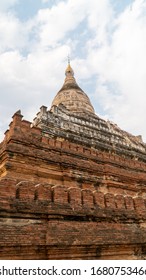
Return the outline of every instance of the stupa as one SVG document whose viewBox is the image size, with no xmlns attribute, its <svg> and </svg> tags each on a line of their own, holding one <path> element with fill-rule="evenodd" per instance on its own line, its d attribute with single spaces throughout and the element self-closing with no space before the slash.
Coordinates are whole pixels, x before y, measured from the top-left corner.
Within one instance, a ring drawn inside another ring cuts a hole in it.
<svg viewBox="0 0 146 280">
<path fill-rule="evenodd" d="M 69 62 L 65 74 L 65 80 L 62 87 L 58 92 L 53 101 L 50 109 L 42 105 L 33 122 L 24 120 L 20 110 L 16 112 L 0 146 L 0 211 L 1 215 L 0 226 L 0 259 L 146 259 L 146 253 L 146 149 L 146 145 L 140 136 L 134 136 L 120 129 L 116 124 L 102 119 L 96 114 L 87 94 L 79 87 L 75 79 L 73 70 Z"/>
</svg>

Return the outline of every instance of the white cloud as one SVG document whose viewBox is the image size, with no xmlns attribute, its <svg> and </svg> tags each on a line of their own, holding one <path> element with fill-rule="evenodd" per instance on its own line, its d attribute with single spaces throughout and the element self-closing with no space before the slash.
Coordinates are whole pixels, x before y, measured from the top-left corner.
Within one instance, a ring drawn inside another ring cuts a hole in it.
<svg viewBox="0 0 146 280">
<path fill-rule="evenodd" d="M 87 42 L 88 50 L 88 64 L 92 74 L 94 73 L 98 75 L 96 94 L 97 94 L 96 99 L 101 105 L 108 117 L 123 128 L 135 134 L 142 134 L 146 141 L 146 132 L 145 128 L 146 116 L 145 112 L 146 96 L 145 92 L 146 86 L 146 81 L 145 77 L 146 69 L 146 58 L 145 54 L 146 46 L 146 2 L 141 0 L 135 0 L 132 7 L 128 7 L 122 14 L 115 18 L 111 18 L 110 26 L 114 29 L 113 33 L 108 34 L 107 26 L 108 22 L 104 25 L 107 32 L 104 33 L 106 38 L 103 38 L 102 45 L 94 44 L 100 42 L 99 37 L 95 35 L 94 41 Z M 110 41 L 108 39 L 110 35 Z"/>
<path fill-rule="evenodd" d="M 0 52 L 4 52 L 9 49 L 22 48 L 25 43 L 25 39 L 26 41 L 25 35 L 24 28 L 21 22 L 11 14 L 9 13 L 3 14 L 5 13 L 0 13 Z"/>
<path fill-rule="evenodd" d="M 94 0 L 89 3 L 91 4 L 88 8 L 88 26 L 90 29 L 90 30 L 94 31 L 94 37 L 92 43 L 93 44 L 92 47 L 97 46 L 101 46 L 101 44 L 105 44 L 107 39 L 108 39 L 108 32 L 111 27 L 112 21 L 111 23 L 111 19 L 113 15 L 113 11 L 111 6 L 109 0 L 103 0 L 99 2 Z"/>
<path fill-rule="evenodd" d="M 136 0 L 131 10 L 127 9 L 119 19 L 118 25 L 117 29 L 114 34 L 111 49 L 111 57 L 112 61 L 109 62 L 110 74 L 109 76 L 111 81 L 113 80 L 117 82 L 122 96 L 122 102 L 115 98 L 114 107 L 112 110 L 112 115 L 114 119 L 127 129 L 135 133 L 142 133 L 146 140 L 146 133 L 145 128 L 146 116 L 145 112 L 146 96 L 145 92 L 146 88 L 146 81 L 145 77 L 146 69 L 146 58 L 145 54 L 146 46 L 146 12 L 146 5 L 145 1 Z"/>
<path fill-rule="evenodd" d="M 69 2 L 65 2 L 61 1 L 50 9 L 44 9 L 40 10 L 36 18 L 37 23 L 39 27 L 38 32 L 40 41 L 39 42 L 41 46 L 51 47 L 56 46 L 57 43 L 64 39 L 68 32 L 70 32 L 75 29 L 86 16 L 87 12 L 88 1 L 84 0 L 78 0 L 78 3 L 72 0 L 67 1 Z"/>
<path fill-rule="evenodd" d="M 36 53 L 30 54 L 25 58 L 17 51 L 6 52 L 0 55 L 0 85 L 1 99 L 2 101 L 0 105 L 1 119 L 0 129 L 4 131 L 6 130 L 11 118 L 15 111 L 21 109 L 25 119 L 32 121 L 40 107 L 42 105 L 50 106 L 53 99 L 54 95 L 61 87 L 63 82 L 64 74 L 64 63 L 60 58 L 64 59 L 68 50 L 68 46 L 64 45 L 60 47 L 50 51 L 46 52 L 37 51 Z"/>
<path fill-rule="evenodd" d="M 145 95 L 146 81 L 145 77 L 146 69 L 146 58 L 145 54 L 146 44 L 146 6 L 145 1 L 139 0 L 134 1 L 132 7 L 128 7 L 125 11 L 118 15 L 115 14 L 109 0 L 104 0 L 100 1 L 94 0 L 84 0 L 52 1 L 52 7 L 47 9 L 40 9 L 30 21 L 23 22 L 10 12 L 3 12 L 17 2 L 18 1 L 1 1 L 0 8 L 4 10 L 0 17 L 0 85 L 1 99 L 0 110 L 1 114 L 0 135 L 6 130 L 11 117 L 15 111 L 22 108 L 22 113 L 26 119 L 32 120 L 41 105 L 49 106 L 55 94 L 61 87 L 64 79 L 65 61 L 69 52 L 74 59 L 72 63 L 77 81 L 81 79 L 85 81 L 94 77 L 94 83 L 96 76 L 97 83 L 95 93 L 90 91 L 86 94 L 94 96 L 94 102 L 96 113 L 98 105 L 102 106 L 104 115 L 125 129 L 136 134 L 143 134 L 146 140 L 145 124 L 146 120 L 145 107 L 146 99 Z"/>
</svg>

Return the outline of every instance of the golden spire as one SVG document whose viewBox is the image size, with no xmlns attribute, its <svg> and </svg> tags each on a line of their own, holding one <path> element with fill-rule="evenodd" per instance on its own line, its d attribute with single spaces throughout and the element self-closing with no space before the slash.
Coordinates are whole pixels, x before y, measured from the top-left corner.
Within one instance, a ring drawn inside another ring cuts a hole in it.
<svg viewBox="0 0 146 280">
<path fill-rule="evenodd" d="M 63 104 L 67 109 L 68 110 L 72 112 L 82 113 L 86 113 L 86 112 L 94 114 L 94 109 L 88 97 L 84 92 L 78 85 L 74 77 L 74 72 L 70 64 L 70 58 L 68 55 L 68 64 L 66 69 L 65 74 L 66 75 L 64 83 L 62 87 L 57 94 L 54 99 L 52 103 L 52 107 L 50 108 L 53 108 L 53 106 L 58 106 L 61 104 Z"/>
<path fill-rule="evenodd" d="M 65 72 L 66 77 L 70 76 L 68 77 L 74 77 L 74 72 L 70 64 L 70 57 L 68 54 L 68 65 Z"/>
</svg>

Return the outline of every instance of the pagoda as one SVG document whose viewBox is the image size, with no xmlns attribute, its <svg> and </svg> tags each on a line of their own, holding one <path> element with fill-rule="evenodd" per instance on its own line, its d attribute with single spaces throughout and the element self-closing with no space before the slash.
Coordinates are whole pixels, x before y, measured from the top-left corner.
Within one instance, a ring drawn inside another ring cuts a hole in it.
<svg viewBox="0 0 146 280">
<path fill-rule="evenodd" d="M 20 110 L 15 113 L 3 140 L 0 145 L 0 259 L 88 259 L 146 259 L 146 253 L 146 145 L 142 140 L 141 136 L 134 136 L 127 132 L 122 130 L 115 124 L 109 121 L 105 121 L 96 114 L 88 96 L 78 85 L 74 76 L 74 72 L 69 61 L 65 74 L 65 80 L 62 87 L 55 96 L 50 109 L 43 105 L 32 122 L 24 120 Z"/>
</svg>

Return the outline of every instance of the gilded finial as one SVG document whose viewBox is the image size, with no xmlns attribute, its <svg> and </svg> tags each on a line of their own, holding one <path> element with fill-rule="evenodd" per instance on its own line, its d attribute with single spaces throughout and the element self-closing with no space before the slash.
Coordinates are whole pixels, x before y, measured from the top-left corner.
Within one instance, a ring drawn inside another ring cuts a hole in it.
<svg viewBox="0 0 146 280">
<path fill-rule="evenodd" d="M 66 70 L 65 73 L 66 76 L 72 76 L 73 77 L 74 76 L 74 72 L 72 68 L 71 69 L 70 60 L 70 56 L 68 55 L 67 57 L 68 61 L 68 65 Z"/>
</svg>

